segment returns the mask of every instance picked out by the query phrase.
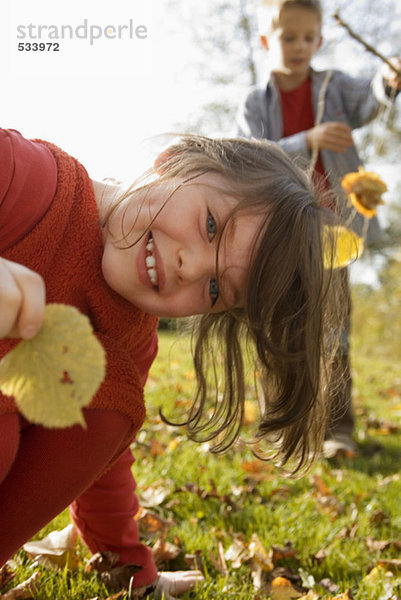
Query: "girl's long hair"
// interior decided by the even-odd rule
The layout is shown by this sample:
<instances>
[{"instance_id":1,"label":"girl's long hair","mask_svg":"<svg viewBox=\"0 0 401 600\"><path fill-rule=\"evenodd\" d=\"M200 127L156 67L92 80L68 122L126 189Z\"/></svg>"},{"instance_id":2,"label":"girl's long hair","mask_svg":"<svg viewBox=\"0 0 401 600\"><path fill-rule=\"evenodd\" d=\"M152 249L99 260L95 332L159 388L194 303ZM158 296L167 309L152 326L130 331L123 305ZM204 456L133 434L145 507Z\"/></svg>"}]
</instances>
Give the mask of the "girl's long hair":
<instances>
[{"instance_id":1,"label":"girl's long hair","mask_svg":"<svg viewBox=\"0 0 401 600\"><path fill-rule=\"evenodd\" d=\"M335 254L335 235L323 234L324 226L334 219L333 214L320 207L320 197L310 180L276 144L263 140L227 139L218 140L188 135L169 147L156 162L158 181L175 179L192 181L197 173L217 173L223 178L225 191L238 201L235 212L252 212L262 215L260 230L253 244L252 258L247 279L244 306L194 318L193 329L193 347L197 389L192 406L184 422L190 438L197 441L212 441L212 452L225 451L238 438L244 419L244 410L250 370L255 370L261 401L261 412L256 438L266 440L281 465L294 458L291 468L293 473L308 465L320 449L331 408L331 400L336 394L335 385L342 385L342 374L333 371L346 316L343 275L325 265Z\"/></svg>"}]
</instances>

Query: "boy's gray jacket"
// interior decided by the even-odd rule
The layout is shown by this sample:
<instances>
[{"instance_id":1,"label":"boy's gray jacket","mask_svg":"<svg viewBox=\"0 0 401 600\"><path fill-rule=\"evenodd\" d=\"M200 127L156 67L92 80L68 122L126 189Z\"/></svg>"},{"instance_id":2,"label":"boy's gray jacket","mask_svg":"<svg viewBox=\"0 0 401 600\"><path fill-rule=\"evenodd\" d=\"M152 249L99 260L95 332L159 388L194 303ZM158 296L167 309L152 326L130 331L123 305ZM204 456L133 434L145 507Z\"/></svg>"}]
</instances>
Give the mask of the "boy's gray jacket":
<instances>
[{"instance_id":1,"label":"boy's gray jacket","mask_svg":"<svg viewBox=\"0 0 401 600\"><path fill-rule=\"evenodd\" d=\"M311 156L307 147L305 131L283 138L283 127L280 95L272 75L264 88L253 87L239 109L237 121L238 135L248 138L266 138L277 142L300 166L307 167ZM377 115L380 105L389 103L379 74L373 80L354 78L338 70L333 70L325 91L323 116L320 122L337 121L344 122L353 129L363 126ZM341 187L341 180L346 173L358 170L358 166L362 164L355 147L353 146L342 153L338 153L322 149L320 153L323 165L330 184L337 196L347 203ZM316 116L320 90L327 75L327 71L318 72L311 69L312 91L312 100ZM367 243L373 243L380 238L381 231L377 219L373 217L369 224ZM362 234L365 219L358 213L352 220L352 227L358 234ZM345 219L352 211L348 209L344 213Z\"/></svg>"}]
</instances>

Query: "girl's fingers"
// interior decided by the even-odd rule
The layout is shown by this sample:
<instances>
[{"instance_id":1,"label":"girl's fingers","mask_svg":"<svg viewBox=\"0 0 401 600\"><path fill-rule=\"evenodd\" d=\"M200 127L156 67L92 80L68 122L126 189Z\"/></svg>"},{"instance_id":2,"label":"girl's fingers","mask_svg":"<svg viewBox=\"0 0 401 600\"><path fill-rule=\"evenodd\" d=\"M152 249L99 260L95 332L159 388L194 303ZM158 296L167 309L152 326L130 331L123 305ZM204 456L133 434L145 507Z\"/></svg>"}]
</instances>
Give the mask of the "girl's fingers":
<instances>
[{"instance_id":1,"label":"girl's fingers","mask_svg":"<svg viewBox=\"0 0 401 600\"><path fill-rule=\"evenodd\" d=\"M161 572L159 578L156 589L156 597L164 594L165 598L172 598L180 596L191 589L193 589L197 583L204 581L204 577L201 571L193 570L187 571Z\"/></svg>"},{"instance_id":2,"label":"girl's fingers","mask_svg":"<svg viewBox=\"0 0 401 600\"><path fill-rule=\"evenodd\" d=\"M7 337L15 337L32 338L39 330L43 321L45 305L45 285L41 276L22 265L0 258L0 338Z\"/></svg>"},{"instance_id":3,"label":"girl's fingers","mask_svg":"<svg viewBox=\"0 0 401 600\"><path fill-rule=\"evenodd\" d=\"M0 338L7 337L12 332L17 319L21 303L21 291L8 267L7 261L0 259Z\"/></svg>"}]
</instances>

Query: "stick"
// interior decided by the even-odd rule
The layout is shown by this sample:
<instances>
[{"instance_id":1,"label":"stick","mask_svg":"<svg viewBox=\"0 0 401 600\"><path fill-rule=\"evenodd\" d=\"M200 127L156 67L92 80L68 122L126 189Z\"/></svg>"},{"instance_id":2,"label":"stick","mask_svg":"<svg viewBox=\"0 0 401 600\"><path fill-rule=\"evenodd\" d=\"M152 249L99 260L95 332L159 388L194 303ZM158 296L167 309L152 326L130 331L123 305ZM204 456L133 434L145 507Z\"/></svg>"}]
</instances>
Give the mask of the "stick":
<instances>
[{"instance_id":1,"label":"stick","mask_svg":"<svg viewBox=\"0 0 401 600\"><path fill-rule=\"evenodd\" d=\"M379 58L385 63L401 78L401 71L394 66L391 61L360 37L359 35L354 32L348 24L344 22L340 16L337 10L332 16L337 20L338 24L345 28L348 32L351 37L352 37L360 43L370 52Z\"/></svg>"}]
</instances>

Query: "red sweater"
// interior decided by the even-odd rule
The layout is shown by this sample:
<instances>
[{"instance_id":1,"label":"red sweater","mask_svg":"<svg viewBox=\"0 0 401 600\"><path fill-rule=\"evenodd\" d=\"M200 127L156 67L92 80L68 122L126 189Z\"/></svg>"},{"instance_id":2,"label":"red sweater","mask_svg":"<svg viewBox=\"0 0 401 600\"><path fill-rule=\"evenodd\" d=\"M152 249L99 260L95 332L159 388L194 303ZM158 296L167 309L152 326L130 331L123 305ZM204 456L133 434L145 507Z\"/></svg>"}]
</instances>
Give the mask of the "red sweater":
<instances>
[{"instance_id":1,"label":"red sweater","mask_svg":"<svg viewBox=\"0 0 401 600\"><path fill-rule=\"evenodd\" d=\"M62 302L74 305L90 317L93 326L107 353L107 371L106 378L86 413L89 426L83 437L79 427L46 431L23 422L20 447L14 461L19 438L9 426L16 415L16 408L13 399L0 395L0 445L9 475L0 484L0 529L2 536L0 563L10 557L13 552L56 514L75 499L71 506L71 514L82 538L92 551L111 550L119 553L121 562L131 562L143 566L135 580L135 586L146 585L155 580L157 572L150 549L140 544L136 522L133 518L138 506L135 494L135 482L131 473L132 455L127 447L142 423L145 415L143 388L149 368L157 351L156 318L142 312L115 294L104 282L101 271L102 241L92 183L82 165L55 146L42 142L25 140L18 132L0 130L0 253L4 257L23 264L40 273L45 278L48 302ZM107 452L112 458L106 473L100 476L104 470L105 440L108 431L123 433L116 438L117 453ZM0 357L7 353L16 341L0 340ZM89 451L81 453L82 438L92 440ZM124 415L124 421L118 418L118 411ZM36 463L28 466L33 455ZM27 494L19 493L23 487Z\"/></svg>"},{"instance_id":2,"label":"red sweater","mask_svg":"<svg viewBox=\"0 0 401 600\"><path fill-rule=\"evenodd\" d=\"M122 298L107 286L101 273L102 237L92 183L84 167L76 160L55 146L46 142L27 142L16 132L2 133L11 137L10 153L23 141L28 149L28 154L35 154L36 163L27 171L32 176L27 180L25 168L18 165L18 159L3 161L1 185L3 193L0 218L7 207L6 220L1 219L2 224L7 226L7 232L15 231L17 242L10 245L10 235L3 234L2 257L22 264L41 274L46 284L47 302L59 302L73 305L90 318L95 331L107 353L107 367L106 378L89 407L116 409L131 418L132 425L129 435L122 443L122 451L133 440L145 417L143 394L143 381L156 352L155 333L158 319L143 312ZM31 199L29 211L31 220L38 220L41 211L48 202L48 192L52 190L55 172L57 176L57 186L54 197L47 211L32 230L24 235L24 208ZM0 414L16 410L13 399L0 396ZM0 357L5 355L16 342L3 339L0 343ZM39 197L40 209L31 209L35 204L35 189ZM10 197L15 197L19 191L20 203L11 202ZM40 184L41 174L44 170L45 185ZM55 159L56 171L49 155L48 150ZM13 206L14 222L10 218L10 211Z\"/></svg>"}]
</instances>

